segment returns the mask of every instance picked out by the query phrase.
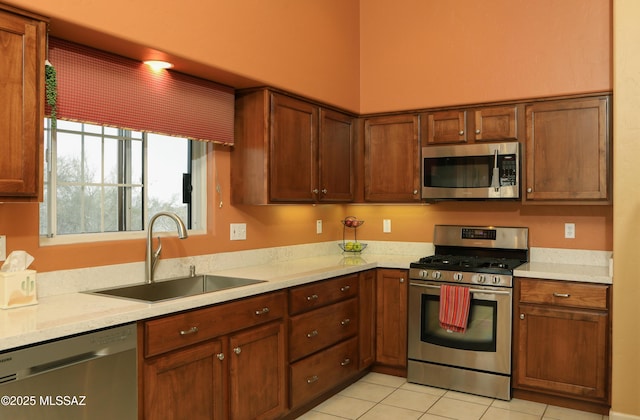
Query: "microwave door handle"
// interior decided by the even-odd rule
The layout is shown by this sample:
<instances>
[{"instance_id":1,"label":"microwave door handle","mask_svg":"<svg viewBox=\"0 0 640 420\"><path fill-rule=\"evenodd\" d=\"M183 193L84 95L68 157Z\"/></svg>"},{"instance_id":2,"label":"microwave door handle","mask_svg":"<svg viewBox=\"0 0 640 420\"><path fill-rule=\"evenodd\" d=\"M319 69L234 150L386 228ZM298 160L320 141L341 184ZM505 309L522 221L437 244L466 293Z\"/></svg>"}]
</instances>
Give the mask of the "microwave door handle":
<instances>
[{"instance_id":1,"label":"microwave door handle","mask_svg":"<svg viewBox=\"0 0 640 420\"><path fill-rule=\"evenodd\" d=\"M497 191L498 193L500 185L499 183L499 179L500 173L499 175L498 160L498 151L497 148L494 152L494 165L492 174L491 187L495 189L496 193Z\"/></svg>"}]
</instances>

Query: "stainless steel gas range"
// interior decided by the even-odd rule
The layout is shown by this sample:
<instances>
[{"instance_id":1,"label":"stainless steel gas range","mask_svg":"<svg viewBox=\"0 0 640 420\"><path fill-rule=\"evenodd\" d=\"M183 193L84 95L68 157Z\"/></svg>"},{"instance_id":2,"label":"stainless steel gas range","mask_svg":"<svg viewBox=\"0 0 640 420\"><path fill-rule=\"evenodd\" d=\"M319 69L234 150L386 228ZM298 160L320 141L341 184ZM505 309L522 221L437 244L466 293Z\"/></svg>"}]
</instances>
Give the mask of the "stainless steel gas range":
<instances>
[{"instance_id":1,"label":"stainless steel gas range","mask_svg":"<svg viewBox=\"0 0 640 420\"><path fill-rule=\"evenodd\" d=\"M409 315L408 324L408 381L443 388L507 400L511 398L512 287L513 270L528 260L528 227L491 227L436 225L434 231L435 255L422 258L410 265ZM464 326L460 328L450 328L443 318L450 314L453 307L461 313ZM458 301L450 302L451 296L455 296Z\"/></svg>"}]
</instances>

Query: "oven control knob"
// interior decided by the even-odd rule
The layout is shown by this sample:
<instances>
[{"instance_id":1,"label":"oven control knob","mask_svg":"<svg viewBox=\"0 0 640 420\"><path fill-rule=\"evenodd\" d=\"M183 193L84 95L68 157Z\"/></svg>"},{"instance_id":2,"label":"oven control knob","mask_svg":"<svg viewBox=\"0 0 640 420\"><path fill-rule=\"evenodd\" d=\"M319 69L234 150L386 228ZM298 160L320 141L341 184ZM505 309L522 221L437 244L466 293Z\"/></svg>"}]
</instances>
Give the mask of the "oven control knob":
<instances>
[{"instance_id":1,"label":"oven control knob","mask_svg":"<svg viewBox=\"0 0 640 420\"><path fill-rule=\"evenodd\" d=\"M459 282L463 280L463 273L457 272L453 274L453 278L455 281L459 281Z\"/></svg>"},{"instance_id":2,"label":"oven control knob","mask_svg":"<svg viewBox=\"0 0 640 420\"><path fill-rule=\"evenodd\" d=\"M501 280L500 276L493 276L492 279L492 283L494 284L498 284L502 281Z\"/></svg>"},{"instance_id":3,"label":"oven control knob","mask_svg":"<svg viewBox=\"0 0 640 420\"><path fill-rule=\"evenodd\" d=\"M428 278L428 271L426 270L420 270L419 274L420 278L424 279Z\"/></svg>"},{"instance_id":4,"label":"oven control knob","mask_svg":"<svg viewBox=\"0 0 640 420\"><path fill-rule=\"evenodd\" d=\"M480 274L478 275L477 276L477 283L485 283L486 279L485 275L484 274Z\"/></svg>"},{"instance_id":5,"label":"oven control knob","mask_svg":"<svg viewBox=\"0 0 640 420\"><path fill-rule=\"evenodd\" d=\"M441 272L437 271L433 271L432 274L432 278L435 279L440 279L441 277Z\"/></svg>"}]
</instances>

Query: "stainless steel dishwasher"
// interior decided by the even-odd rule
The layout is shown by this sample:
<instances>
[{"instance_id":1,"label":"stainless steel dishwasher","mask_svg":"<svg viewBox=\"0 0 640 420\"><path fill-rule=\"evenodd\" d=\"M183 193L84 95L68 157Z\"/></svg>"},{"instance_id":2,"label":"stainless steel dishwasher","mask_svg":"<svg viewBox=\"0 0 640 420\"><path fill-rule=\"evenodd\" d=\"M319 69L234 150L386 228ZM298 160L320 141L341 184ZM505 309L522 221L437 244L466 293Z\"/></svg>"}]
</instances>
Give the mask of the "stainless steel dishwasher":
<instances>
[{"instance_id":1,"label":"stainless steel dishwasher","mask_svg":"<svg viewBox=\"0 0 640 420\"><path fill-rule=\"evenodd\" d=\"M0 353L0 419L120 419L137 419L136 325L132 323Z\"/></svg>"}]
</instances>

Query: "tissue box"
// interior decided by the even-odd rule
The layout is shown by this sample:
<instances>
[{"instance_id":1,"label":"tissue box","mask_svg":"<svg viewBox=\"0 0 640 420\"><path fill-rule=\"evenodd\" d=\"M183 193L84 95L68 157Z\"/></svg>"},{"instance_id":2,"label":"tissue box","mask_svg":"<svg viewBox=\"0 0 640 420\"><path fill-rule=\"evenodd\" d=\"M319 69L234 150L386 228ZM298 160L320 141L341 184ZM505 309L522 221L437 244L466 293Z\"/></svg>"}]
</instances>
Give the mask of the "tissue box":
<instances>
[{"instance_id":1,"label":"tissue box","mask_svg":"<svg viewBox=\"0 0 640 420\"><path fill-rule=\"evenodd\" d=\"M0 308L5 309L29 305L37 304L36 283L36 270L23 270L12 272L0 272Z\"/></svg>"}]
</instances>

